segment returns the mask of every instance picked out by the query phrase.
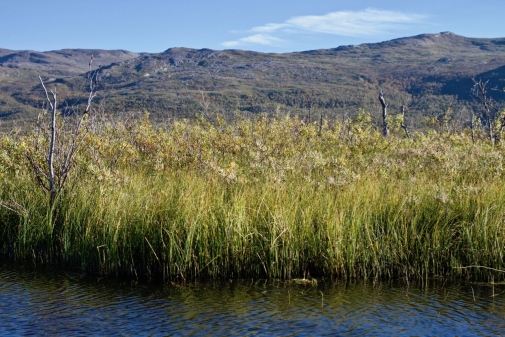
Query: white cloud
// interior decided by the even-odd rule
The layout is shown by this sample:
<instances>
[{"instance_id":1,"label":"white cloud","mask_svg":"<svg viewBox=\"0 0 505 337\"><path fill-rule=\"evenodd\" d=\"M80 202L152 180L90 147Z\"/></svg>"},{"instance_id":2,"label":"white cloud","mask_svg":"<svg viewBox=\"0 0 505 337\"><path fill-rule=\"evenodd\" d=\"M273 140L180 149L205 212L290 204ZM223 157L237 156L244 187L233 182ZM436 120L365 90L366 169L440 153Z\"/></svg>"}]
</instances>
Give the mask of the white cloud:
<instances>
[{"instance_id":1,"label":"white cloud","mask_svg":"<svg viewBox=\"0 0 505 337\"><path fill-rule=\"evenodd\" d=\"M249 31L252 33L259 33L232 41L223 42L222 45L226 47L234 47L243 45L254 44L271 45L282 40L278 35L308 34L327 34L352 37L376 36L396 30L404 29L408 26L421 22L426 18L422 15L410 14L394 11L379 10L369 8L362 11L339 11L328 13L324 15L311 15L294 17L289 19L282 23L271 23L261 26L254 27Z\"/></svg>"},{"instance_id":2,"label":"white cloud","mask_svg":"<svg viewBox=\"0 0 505 337\"><path fill-rule=\"evenodd\" d=\"M421 21L424 17L417 15L411 15L399 12L391 11L385 11L373 9L368 9L358 12L347 11L335 12L320 16L304 16L292 18L287 21L292 27L302 30L312 32L346 36L367 36L385 32L403 27L404 25Z\"/></svg>"},{"instance_id":3,"label":"white cloud","mask_svg":"<svg viewBox=\"0 0 505 337\"><path fill-rule=\"evenodd\" d=\"M282 42L282 40L268 34L256 34L248 36L238 39L239 40L229 41L223 42L222 45L226 47L235 47L246 44L274 45L273 44L275 43Z\"/></svg>"},{"instance_id":4,"label":"white cloud","mask_svg":"<svg viewBox=\"0 0 505 337\"><path fill-rule=\"evenodd\" d=\"M288 23L279 23L281 24L275 23L270 23L263 26L260 26L252 28L251 31L256 32L261 32L259 33L267 32L271 32L276 31L280 29L289 27L290 24Z\"/></svg>"}]
</instances>

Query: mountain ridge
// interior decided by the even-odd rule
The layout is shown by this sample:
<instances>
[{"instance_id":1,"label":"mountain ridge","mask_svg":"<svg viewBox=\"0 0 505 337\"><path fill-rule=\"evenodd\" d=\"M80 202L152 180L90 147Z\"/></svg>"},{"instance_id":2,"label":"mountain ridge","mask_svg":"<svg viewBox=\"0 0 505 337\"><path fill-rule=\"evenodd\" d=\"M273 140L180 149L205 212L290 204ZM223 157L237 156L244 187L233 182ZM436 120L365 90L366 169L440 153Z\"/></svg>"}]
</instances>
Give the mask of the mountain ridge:
<instances>
[{"instance_id":1,"label":"mountain ridge","mask_svg":"<svg viewBox=\"0 0 505 337\"><path fill-rule=\"evenodd\" d=\"M293 113L303 113L307 110L320 109L327 117L353 114L360 108L374 112L378 109L377 92L382 87L393 111L398 110L401 105L409 105L413 120L419 125L422 117L436 114L457 100L460 110L473 109L470 94L473 77L488 80L491 87L505 88L505 38L468 38L449 32L436 34L423 34L380 42L288 53L265 53L232 49L220 50L173 47L159 53L135 53L123 50L66 49L46 52L0 50L0 122L33 119L45 100L37 79L40 74L48 84L58 83L58 89L68 105L81 105L86 92L86 74L90 58L93 54L93 69L102 64L98 101L111 113L149 110L154 118L161 120L177 117L191 117L198 113L214 112L224 114L272 112L281 107ZM504 104L504 93L496 90L491 93L497 104Z\"/></svg>"}]
</instances>

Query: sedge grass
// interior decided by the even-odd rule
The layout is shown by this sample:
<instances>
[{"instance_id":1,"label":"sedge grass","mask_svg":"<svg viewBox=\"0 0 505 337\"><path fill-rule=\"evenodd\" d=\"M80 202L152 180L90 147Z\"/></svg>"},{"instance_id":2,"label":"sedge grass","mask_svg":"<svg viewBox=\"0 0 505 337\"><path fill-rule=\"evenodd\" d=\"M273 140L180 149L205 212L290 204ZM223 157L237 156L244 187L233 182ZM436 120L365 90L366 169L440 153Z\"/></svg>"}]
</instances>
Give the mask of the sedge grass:
<instances>
[{"instance_id":1,"label":"sedge grass","mask_svg":"<svg viewBox=\"0 0 505 337\"><path fill-rule=\"evenodd\" d=\"M3 137L0 158L0 216L2 253L6 258L44 264L57 263L66 268L77 268L91 273L172 279L264 277L285 279L314 277L379 278L422 278L445 276L501 280L504 273L471 265L503 270L505 237L504 221L505 196L501 190L505 177L502 172L504 149L483 143L472 144L468 135L417 134L414 140L404 139L399 135L385 139L366 124L324 126L320 133L316 124L305 124L294 117L272 120L245 121L230 125L215 125L199 122L178 122L166 130L156 130L145 120L129 125L105 125L87 134L86 145L77 155L72 180L60 195L53 215L49 218L47 197L34 180L28 164L23 158L30 137Z\"/></svg>"}]
</instances>

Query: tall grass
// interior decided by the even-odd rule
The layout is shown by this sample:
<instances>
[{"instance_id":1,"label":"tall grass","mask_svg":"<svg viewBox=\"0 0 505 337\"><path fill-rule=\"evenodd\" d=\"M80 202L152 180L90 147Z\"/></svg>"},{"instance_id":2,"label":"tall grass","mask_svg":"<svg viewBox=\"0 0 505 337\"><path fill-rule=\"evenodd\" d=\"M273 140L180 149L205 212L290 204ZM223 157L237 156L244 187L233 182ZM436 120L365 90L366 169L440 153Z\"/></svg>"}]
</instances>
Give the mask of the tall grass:
<instances>
[{"instance_id":1,"label":"tall grass","mask_svg":"<svg viewBox=\"0 0 505 337\"><path fill-rule=\"evenodd\" d=\"M0 141L0 232L1 252L6 258L40 264L58 264L65 268L77 268L91 273L172 279L264 277L288 279L302 277L393 278L397 277L420 278L451 276L482 280L502 280L504 273L487 268L504 270L505 206L503 163L504 149L499 146L491 147L483 140L473 145L469 134L416 134L413 140L404 138L399 131L386 140L372 128L365 115L358 120L345 123L306 124L294 117L238 121L233 124L179 121L163 129L156 129L146 119L124 123L96 123L90 130L75 160L71 178L57 201L52 222L48 220L48 199L36 182L24 156L36 135L2 137Z\"/></svg>"}]
</instances>

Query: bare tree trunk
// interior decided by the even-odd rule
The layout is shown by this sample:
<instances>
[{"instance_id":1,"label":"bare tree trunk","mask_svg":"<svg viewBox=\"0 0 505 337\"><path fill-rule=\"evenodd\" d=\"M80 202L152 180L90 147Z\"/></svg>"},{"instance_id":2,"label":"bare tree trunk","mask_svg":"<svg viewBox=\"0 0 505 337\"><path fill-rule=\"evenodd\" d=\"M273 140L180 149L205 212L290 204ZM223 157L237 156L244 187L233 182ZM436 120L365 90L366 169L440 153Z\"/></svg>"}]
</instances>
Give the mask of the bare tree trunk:
<instances>
[{"instance_id":1,"label":"bare tree trunk","mask_svg":"<svg viewBox=\"0 0 505 337\"><path fill-rule=\"evenodd\" d=\"M402 118L403 116L401 126L404 130L406 134L407 138L411 139L410 133L408 129L404 123L405 117L405 106L401 106Z\"/></svg>"},{"instance_id":2,"label":"bare tree trunk","mask_svg":"<svg viewBox=\"0 0 505 337\"><path fill-rule=\"evenodd\" d=\"M473 78L474 85L471 91L472 96L482 104L482 109L481 118L487 123L488 131L489 138L491 145L495 145L495 140L494 129L493 131L495 117L492 112L493 108L493 103L492 98L488 97L487 92L488 90L487 85L489 81L484 82L481 80L477 81Z\"/></svg>"},{"instance_id":3,"label":"bare tree trunk","mask_svg":"<svg viewBox=\"0 0 505 337\"><path fill-rule=\"evenodd\" d=\"M487 121L487 126L489 134L489 140L494 147L494 142L493 125L493 121L491 117L491 112L490 114L489 108L486 107Z\"/></svg>"},{"instance_id":4,"label":"bare tree trunk","mask_svg":"<svg viewBox=\"0 0 505 337\"><path fill-rule=\"evenodd\" d=\"M52 210L56 196L56 192L54 178L54 151L56 136L56 119L57 101L57 97L55 91L51 91L52 97L53 95L53 100L51 101L47 90L41 77L39 76L40 81L45 92L47 100L51 108L51 114L52 112L51 121L51 130L50 143L48 155L47 159L48 163L49 177L48 176L49 184L50 203L50 207Z\"/></svg>"},{"instance_id":5,"label":"bare tree trunk","mask_svg":"<svg viewBox=\"0 0 505 337\"><path fill-rule=\"evenodd\" d=\"M48 91L40 75L39 79L45 93L47 101L51 109L51 122L43 127L45 130L49 129L49 149L43 154L47 155L47 169L42 165L38 163L34 154L29 151L25 154L31 165L38 183L49 195L48 222L52 227L52 231L54 249L55 255L61 248L61 237L64 224L60 221L56 221L57 205L57 200L65 185L69 173L73 165L75 153L84 140L81 132L81 128L91 110L91 103L96 94L95 90L99 80L101 66L92 73L91 68L93 56L91 56L88 75L89 85L89 93L87 105L75 128L71 131L70 140L68 147L63 144L66 135L65 130L59 130L57 123L57 95L56 90ZM58 169L55 173L55 162ZM38 152L38 146L34 149Z\"/></svg>"},{"instance_id":6,"label":"bare tree trunk","mask_svg":"<svg viewBox=\"0 0 505 337\"><path fill-rule=\"evenodd\" d=\"M384 137L388 137L389 135L389 126L387 120L387 110L388 104L386 103L384 98L382 88L379 95L379 100L382 106L383 129L383 135Z\"/></svg>"}]
</instances>

